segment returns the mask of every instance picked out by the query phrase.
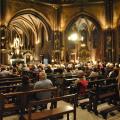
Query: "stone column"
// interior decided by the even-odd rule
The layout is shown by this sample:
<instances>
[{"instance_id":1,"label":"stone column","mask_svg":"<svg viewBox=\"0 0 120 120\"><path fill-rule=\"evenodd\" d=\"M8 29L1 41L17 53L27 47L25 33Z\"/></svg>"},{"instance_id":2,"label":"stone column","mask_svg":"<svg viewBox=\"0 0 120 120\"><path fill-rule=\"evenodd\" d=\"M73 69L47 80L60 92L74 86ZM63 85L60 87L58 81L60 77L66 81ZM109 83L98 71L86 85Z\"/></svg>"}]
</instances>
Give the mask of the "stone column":
<instances>
[{"instance_id":1,"label":"stone column","mask_svg":"<svg viewBox=\"0 0 120 120\"><path fill-rule=\"evenodd\" d=\"M114 37L113 22L113 7L114 3L113 0L105 0L105 9L106 23L108 27L105 32L105 53L106 61L113 62L115 57L115 53L114 55L115 50L114 41L115 40Z\"/></svg>"},{"instance_id":2,"label":"stone column","mask_svg":"<svg viewBox=\"0 0 120 120\"><path fill-rule=\"evenodd\" d=\"M4 25L5 25L5 19L7 7L6 8L7 4L7 1L5 0L0 0L0 20L1 26Z\"/></svg>"},{"instance_id":3,"label":"stone column","mask_svg":"<svg viewBox=\"0 0 120 120\"><path fill-rule=\"evenodd\" d=\"M34 57L35 55L34 60L36 62L40 62L40 46L41 42L41 38L40 35L38 39L37 37L37 40L35 42L35 52L34 50L35 54Z\"/></svg>"}]
</instances>

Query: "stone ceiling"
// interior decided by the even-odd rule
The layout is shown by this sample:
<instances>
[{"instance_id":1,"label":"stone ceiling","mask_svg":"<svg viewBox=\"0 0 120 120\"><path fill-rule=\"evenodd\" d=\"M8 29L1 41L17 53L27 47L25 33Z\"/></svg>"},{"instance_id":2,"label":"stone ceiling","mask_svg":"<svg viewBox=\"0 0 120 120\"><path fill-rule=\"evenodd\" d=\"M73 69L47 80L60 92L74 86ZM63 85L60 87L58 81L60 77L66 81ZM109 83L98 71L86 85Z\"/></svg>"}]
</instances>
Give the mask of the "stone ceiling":
<instances>
[{"instance_id":1,"label":"stone ceiling","mask_svg":"<svg viewBox=\"0 0 120 120\"><path fill-rule=\"evenodd\" d=\"M53 4L58 4L58 3L62 4L66 4L77 3L85 3L98 2L103 2L105 0L31 0L29 1L36 2L41 2Z\"/></svg>"}]
</instances>

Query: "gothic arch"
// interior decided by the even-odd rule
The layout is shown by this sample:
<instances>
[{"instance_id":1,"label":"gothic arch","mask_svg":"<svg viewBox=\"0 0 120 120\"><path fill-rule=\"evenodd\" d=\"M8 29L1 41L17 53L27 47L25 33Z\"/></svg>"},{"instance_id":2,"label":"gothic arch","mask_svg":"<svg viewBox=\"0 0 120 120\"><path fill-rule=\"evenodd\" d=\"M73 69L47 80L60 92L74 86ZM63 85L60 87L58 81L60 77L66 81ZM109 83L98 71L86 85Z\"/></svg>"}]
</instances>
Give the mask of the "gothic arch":
<instances>
[{"instance_id":1,"label":"gothic arch","mask_svg":"<svg viewBox=\"0 0 120 120\"><path fill-rule=\"evenodd\" d=\"M40 55L44 53L44 50L46 53L52 52L47 50L46 49L46 45L49 49L50 48L49 44L46 44L50 42L48 41L49 39L51 43L52 41L52 32L53 34L51 27L50 28L50 23L46 17L41 13L40 12L33 9L24 9L15 13L15 14L10 20L7 26L7 28L11 28L11 31L16 28L16 26L19 32L15 34L10 33L11 37L10 38L16 37L20 38L20 43L21 43L19 48L20 53L24 55L23 56L25 56L25 52L28 51L32 51L32 56L34 56L30 59L32 62L32 59L36 61L40 61ZM11 53L14 52L13 49L12 45L13 43L13 39L10 39L9 42L9 48L8 48L10 52L9 53L9 57L12 58L11 55L12 57ZM46 34L45 35L44 39L41 34ZM41 29L42 27L44 28L42 33ZM43 46L42 40L45 41ZM26 58L24 57L24 61L26 61ZM21 37L18 37L18 35L21 35ZM14 29L14 25L16 25L15 27Z\"/></svg>"},{"instance_id":2,"label":"gothic arch","mask_svg":"<svg viewBox=\"0 0 120 120\"><path fill-rule=\"evenodd\" d=\"M65 32L66 34L69 29L74 23L75 22L76 22L79 17L84 18L85 17L89 19L89 20L95 24L95 27L96 25L99 29L100 31L102 29L101 26L96 17L93 16L88 14L89 13L83 12L80 13L75 16L74 15L72 19L70 19L70 20L66 26Z\"/></svg>"},{"instance_id":3,"label":"gothic arch","mask_svg":"<svg viewBox=\"0 0 120 120\"><path fill-rule=\"evenodd\" d=\"M52 38L52 33L51 35L52 32L49 21L48 20L43 14L38 11L37 11L34 9L25 9L18 11L11 19L8 24L9 27L9 25L13 19L21 15L26 14L31 14L40 19L43 24L43 26L44 24L48 32L48 37L50 41Z\"/></svg>"},{"instance_id":4,"label":"gothic arch","mask_svg":"<svg viewBox=\"0 0 120 120\"><path fill-rule=\"evenodd\" d=\"M77 23L75 22L80 18L84 18L88 20L92 23L95 25L93 26L97 26L96 27L99 31L101 37L102 35L103 37L103 34L101 26L99 22L96 17L95 17L91 15L86 12L82 12L80 13L79 13L76 15L72 17L72 20L71 18L69 22L66 26L65 33L65 38L66 42L65 40L66 52L68 52L66 51L70 48L68 48L68 44L67 40L68 40L67 36L69 36L69 32L70 28L75 24L73 23ZM103 46L101 46L103 42L101 38L100 36L100 40L100 42L99 40L100 44L98 48L96 46L95 50L93 46L92 50L92 52L91 59L93 55L94 57L95 55L94 60L98 60L102 59L103 53L103 51L104 50L101 50L102 52L98 52L100 53L96 54L97 51L101 51L98 49L102 49L100 48ZM90 40L89 42L89 46L92 46L90 44ZM77 54L75 56L77 55L77 57L79 53L77 52L76 51ZM88 50L89 52L89 47ZM93 45L93 43L91 44Z\"/></svg>"}]
</instances>

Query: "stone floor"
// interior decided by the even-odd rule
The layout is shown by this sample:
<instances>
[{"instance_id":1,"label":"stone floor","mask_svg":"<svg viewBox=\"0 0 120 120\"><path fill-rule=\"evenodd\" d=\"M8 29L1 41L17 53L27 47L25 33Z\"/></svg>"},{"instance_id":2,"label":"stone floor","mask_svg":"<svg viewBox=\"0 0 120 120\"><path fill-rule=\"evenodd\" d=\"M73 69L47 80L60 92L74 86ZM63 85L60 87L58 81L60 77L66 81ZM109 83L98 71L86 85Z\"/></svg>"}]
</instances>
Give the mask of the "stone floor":
<instances>
[{"instance_id":1,"label":"stone floor","mask_svg":"<svg viewBox=\"0 0 120 120\"><path fill-rule=\"evenodd\" d=\"M77 120L104 120L101 115L96 116L94 113L90 112L89 113L86 109L82 109L79 107L77 107ZM120 112L116 111L114 111L114 115L108 115L108 119L106 120L120 120ZM5 117L3 120L18 120L18 115L14 115L14 116ZM108 107L108 105L106 104L102 104L104 105L100 105L98 108L98 110L103 109L106 107ZM63 119L59 119L62 120L67 120L66 116L65 114ZM73 116L71 112L70 119L71 120L73 120ZM57 105L64 105L64 102L61 102Z\"/></svg>"}]
</instances>

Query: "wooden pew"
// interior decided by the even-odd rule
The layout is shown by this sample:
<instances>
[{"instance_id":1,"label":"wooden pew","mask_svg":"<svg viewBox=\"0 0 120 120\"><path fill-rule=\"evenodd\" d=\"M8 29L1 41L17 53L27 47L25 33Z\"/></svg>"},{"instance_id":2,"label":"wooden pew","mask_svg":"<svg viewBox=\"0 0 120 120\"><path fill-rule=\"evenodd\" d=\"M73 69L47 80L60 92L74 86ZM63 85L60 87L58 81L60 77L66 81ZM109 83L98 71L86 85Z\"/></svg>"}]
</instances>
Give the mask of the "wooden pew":
<instances>
[{"instance_id":1,"label":"wooden pew","mask_svg":"<svg viewBox=\"0 0 120 120\"><path fill-rule=\"evenodd\" d=\"M117 84L117 82L115 78L106 78L104 79L97 79L93 81L89 81L87 91L86 89L86 94L87 94L89 99L88 102L86 101L83 103L82 104L83 108L85 106L87 106L89 112L90 111L92 110L91 106L92 107L90 103L91 103L92 100L93 102L93 97L96 90L97 92L97 88L99 88L103 86L103 87L108 85L109 86L110 85Z\"/></svg>"},{"instance_id":2,"label":"wooden pew","mask_svg":"<svg viewBox=\"0 0 120 120\"><path fill-rule=\"evenodd\" d=\"M51 118L58 117L60 115L68 114L67 115L67 120L69 120L69 113L73 113L74 115L74 120L76 120L76 94L71 94L69 95L62 96L60 97L56 97L48 99L46 99L38 101L33 101L29 103L28 110L28 114L25 114L24 117L25 120L42 120L47 118ZM42 111L36 112L32 112L32 107L35 105L44 104L49 103L55 101L53 102L57 101L55 102L62 100L68 99L69 98L74 98L74 106L73 106L67 103L63 105L65 106L54 107L50 109L46 109Z\"/></svg>"},{"instance_id":3,"label":"wooden pew","mask_svg":"<svg viewBox=\"0 0 120 120\"><path fill-rule=\"evenodd\" d=\"M0 93L0 120L3 120L3 117L6 112L9 113L10 113L14 111L14 112L19 111L19 106L16 105L14 101L13 103L11 98L10 102L9 100L10 96L12 98L14 98L21 95L23 93L19 92L16 92L18 93L12 93L4 94Z\"/></svg>"},{"instance_id":4,"label":"wooden pew","mask_svg":"<svg viewBox=\"0 0 120 120\"><path fill-rule=\"evenodd\" d=\"M116 105L112 106L103 110L98 113L101 114L104 119L107 119L108 113L110 113L115 110L119 110L120 112L120 106L119 105Z\"/></svg>"},{"instance_id":5,"label":"wooden pew","mask_svg":"<svg viewBox=\"0 0 120 120\"><path fill-rule=\"evenodd\" d=\"M0 93L0 120L4 119L3 118L3 114L4 104L4 98L3 94Z\"/></svg>"},{"instance_id":6,"label":"wooden pew","mask_svg":"<svg viewBox=\"0 0 120 120\"><path fill-rule=\"evenodd\" d=\"M16 85L18 84L14 85L4 86L0 86L0 93L7 93L16 92L16 89L21 85Z\"/></svg>"},{"instance_id":7,"label":"wooden pew","mask_svg":"<svg viewBox=\"0 0 120 120\"><path fill-rule=\"evenodd\" d=\"M23 114L24 114L25 110L25 109L27 106L29 102L30 101L34 99L35 98L32 98L35 93L42 92L50 91L53 92L54 96L57 96L57 89L55 86L54 88L46 89L39 89L23 92L18 92L6 93L4 94L0 93L0 115L1 119L0 120L2 120L3 117L5 112L11 113L12 112L17 112L17 114L20 114L21 119ZM55 106L55 103L54 103L51 105ZM15 100L20 100L18 101ZM20 102L18 103L15 102Z\"/></svg>"},{"instance_id":8,"label":"wooden pew","mask_svg":"<svg viewBox=\"0 0 120 120\"><path fill-rule=\"evenodd\" d=\"M98 86L97 87L95 91L90 91L89 102L89 110L93 110L96 115L98 114L97 105L98 107L98 101L99 103L99 104L103 102L107 102L113 104L115 104L117 100L118 92L117 88L117 84L110 84L112 85Z\"/></svg>"},{"instance_id":9,"label":"wooden pew","mask_svg":"<svg viewBox=\"0 0 120 120\"><path fill-rule=\"evenodd\" d=\"M92 89L96 88L98 86L108 85L113 84L117 84L117 82L116 78L106 78L104 79L98 79L93 81L89 81L88 88L89 89L91 90Z\"/></svg>"},{"instance_id":10,"label":"wooden pew","mask_svg":"<svg viewBox=\"0 0 120 120\"><path fill-rule=\"evenodd\" d=\"M15 91L22 82L22 80L15 80L13 81L0 81L0 92L3 93L11 92L15 92Z\"/></svg>"},{"instance_id":11,"label":"wooden pew","mask_svg":"<svg viewBox=\"0 0 120 120\"><path fill-rule=\"evenodd\" d=\"M19 76L20 77L11 77L13 78L9 77L11 78L7 77L0 79L0 82L4 81L2 82L7 81L14 81L23 79Z\"/></svg>"},{"instance_id":12,"label":"wooden pew","mask_svg":"<svg viewBox=\"0 0 120 120\"><path fill-rule=\"evenodd\" d=\"M20 77L17 75L12 74L10 75L4 76L0 76L0 79L9 78Z\"/></svg>"},{"instance_id":13,"label":"wooden pew","mask_svg":"<svg viewBox=\"0 0 120 120\"><path fill-rule=\"evenodd\" d=\"M20 84L21 82L22 84L22 80L21 77L16 77L12 78L5 78L0 80L0 91L1 93L14 92L15 88L16 90L17 88Z\"/></svg>"},{"instance_id":14,"label":"wooden pew","mask_svg":"<svg viewBox=\"0 0 120 120\"><path fill-rule=\"evenodd\" d=\"M80 107L84 109L84 108L88 108L88 111L91 111L92 109L90 106L92 105L89 105L91 101L93 101L91 96L95 95L91 93L88 92L95 91L96 89L96 88L104 86L109 85L117 84L117 80L116 82L115 78L110 78L102 79L98 79L96 78L95 80L91 80L87 79L89 82L88 81L88 86L86 90L84 95L80 95L79 93L80 89L81 89L79 85L77 87L78 93L77 91L78 95L78 105L82 106Z\"/></svg>"},{"instance_id":15,"label":"wooden pew","mask_svg":"<svg viewBox=\"0 0 120 120\"><path fill-rule=\"evenodd\" d=\"M19 84L23 81L22 80L18 80L12 81L6 80L8 81L0 81L0 86L5 86L6 84L6 86L10 85L14 85Z\"/></svg>"}]
</instances>

